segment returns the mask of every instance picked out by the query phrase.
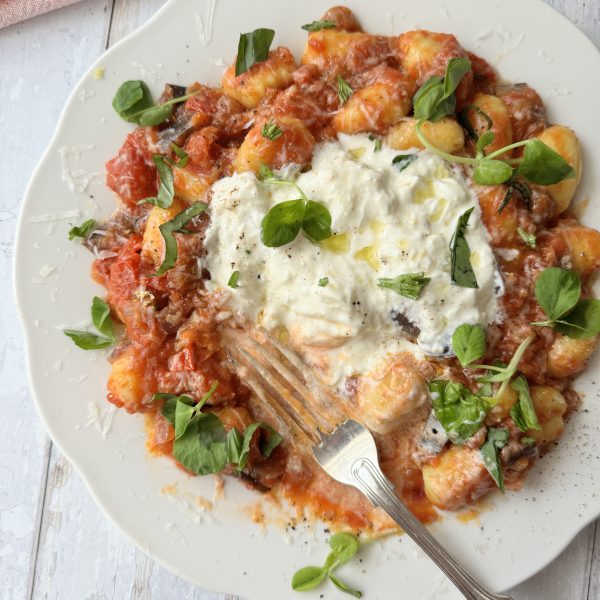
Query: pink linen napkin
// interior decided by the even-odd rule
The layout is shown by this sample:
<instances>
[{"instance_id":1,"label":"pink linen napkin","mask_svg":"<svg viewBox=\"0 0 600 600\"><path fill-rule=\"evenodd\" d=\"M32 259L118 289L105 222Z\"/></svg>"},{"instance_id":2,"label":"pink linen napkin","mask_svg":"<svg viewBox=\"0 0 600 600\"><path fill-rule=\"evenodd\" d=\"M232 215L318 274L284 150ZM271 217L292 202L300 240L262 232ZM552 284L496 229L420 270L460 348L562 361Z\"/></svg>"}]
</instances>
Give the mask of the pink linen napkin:
<instances>
[{"instance_id":1,"label":"pink linen napkin","mask_svg":"<svg viewBox=\"0 0 600 600\"><path fill-rule=\"evenodd\" d=\"M0 28L8 26L21 21L50 11L59 8L64 7L79 1L80 0L0 0Z\"/></svg>"}]
</instances>

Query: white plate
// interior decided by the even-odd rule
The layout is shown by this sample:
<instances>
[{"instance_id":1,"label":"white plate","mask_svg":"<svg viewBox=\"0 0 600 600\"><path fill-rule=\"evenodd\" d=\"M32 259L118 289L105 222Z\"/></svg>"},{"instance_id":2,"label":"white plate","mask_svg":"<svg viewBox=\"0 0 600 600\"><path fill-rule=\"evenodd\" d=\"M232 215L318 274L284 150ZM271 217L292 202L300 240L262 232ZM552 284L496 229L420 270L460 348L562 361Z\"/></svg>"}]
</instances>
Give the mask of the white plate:
<instances>
[{"instance_id":1,"label":"white plate","mask_svg":"<svg viewBox=\"0 0 600 600\"><path fill-rule=\"evenodd\" d=\"M108 215L114 208L113 196L103 187L103 162L112 157L131 128L111 109L112 94L125 79L143 78L157 95L165 82L188 84L195 80L216 84L235 52L239 33L263 26L276 29L275 43L289 46L298 57L306 35L299 26L319 17L331 3L320 0L297 2L214 0L172 0L144 27L101 57L82 79L69 99L52 141L31 180L19 221L15 263L16 291L27 340L30 379L39 410L52 437L80 471L100 506L139 547L176 573L204 587L237 594L252 600L278 600L296 597L289 584L292 573L301 565L320 563L327 552L321 526L315 534L298 531L283 535L280 527L255 525L244 515L260 498L228 480L224 497L212 512L203 512L194 500L198 496L213 498L213 477L189 478L167 460L153 458L145 451L143 417L116 410L104 400L108 369L103 352L82 352L60 330L88 324L91 297L103 291L89 280L90 254L80 245L66 240L69 227L87 217ZM528 0L525 14L522 0L456 0L411 2L398 0L347 1L368 32L390 34L420 27L456 34L465 47L496 63L505 79L529 82L548 103L550 118L573 127L580 137L584 148L586 173L578 194L583 199L594 190L585 220L599 228L600 180L592 168L592 157L600 155L600 78L600 55L583 34L540 0ZM600 405L592 387L600 372L597 361L576 384L585 394L583 409L572 416L558 449L539 462L520 493L490 496L494 508L466 525L450 514L433 528L436 535L470 570L495 590L511 588L551 562L586 523L599 516L598 473ZM400 588L406 600L460 597L405 536L376 543L364 552L363 563L345 566L342 574L371 599L392 597ZM43 215L79 210L76 216L47 222ZM330 588L303 595L308 599L339 594ZM94 67L104 67L104 79L94 80ZM162 487L176 483L176 490L166 494ZM62 151L66 147L80 147L81 153Z\"/></svg>"}]
</instances>

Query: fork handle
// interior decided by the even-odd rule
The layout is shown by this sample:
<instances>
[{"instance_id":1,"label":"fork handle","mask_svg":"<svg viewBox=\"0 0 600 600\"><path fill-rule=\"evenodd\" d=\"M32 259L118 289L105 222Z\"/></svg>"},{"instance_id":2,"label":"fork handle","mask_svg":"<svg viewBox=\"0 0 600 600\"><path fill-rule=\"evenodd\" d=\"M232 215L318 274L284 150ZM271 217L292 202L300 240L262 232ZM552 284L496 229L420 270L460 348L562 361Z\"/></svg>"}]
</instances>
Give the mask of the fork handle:
<instances>
[{"instance_id":1,"label":"fork handle","mask_svg":"<svg viewBox=\"0 0 600 600\"><path fill-rule=\"evenodd\" d=\"M362 458L353 463L351 471L357 488L361 490L375 506L381 507L418 545L438 566L463 594L467 600L512 600L509 596L496 594L489 591L460 565L437 541L428 530L412 513L408 508L396 495L392 483L386 478L377 465L367 458Z\"/></svg>"}]
</instances>

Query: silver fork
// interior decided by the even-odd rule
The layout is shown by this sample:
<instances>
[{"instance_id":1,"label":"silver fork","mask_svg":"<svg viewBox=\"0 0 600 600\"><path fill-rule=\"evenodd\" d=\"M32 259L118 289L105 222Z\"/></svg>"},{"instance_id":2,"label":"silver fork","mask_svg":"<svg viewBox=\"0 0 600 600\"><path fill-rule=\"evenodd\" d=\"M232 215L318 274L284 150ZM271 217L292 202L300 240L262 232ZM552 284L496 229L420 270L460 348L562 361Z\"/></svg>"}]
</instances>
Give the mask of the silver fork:
<instances>
[{"instance_id":1,"label":"silver fork","mask_svg":"<svg viewBox=\"0 0 600 600\"><path fill-rule=\"evenodd\" d=\"M462 567L437 541L394 492L394 486L380 470L375 442L369 430L352 418L353 409L350 404L335 396L321 384L296 354L287 347L261 330L245 331L227 329L223 331L222 336L229 358L244 383L254 391L259 401L252 407L263 414L304 448L309 449L318 463L332 479L356 488L364 494L375 507L381 507L419 546L431 558L468 600L511 600L509 596L492 593Z\"/></svg>"}]
</instances>

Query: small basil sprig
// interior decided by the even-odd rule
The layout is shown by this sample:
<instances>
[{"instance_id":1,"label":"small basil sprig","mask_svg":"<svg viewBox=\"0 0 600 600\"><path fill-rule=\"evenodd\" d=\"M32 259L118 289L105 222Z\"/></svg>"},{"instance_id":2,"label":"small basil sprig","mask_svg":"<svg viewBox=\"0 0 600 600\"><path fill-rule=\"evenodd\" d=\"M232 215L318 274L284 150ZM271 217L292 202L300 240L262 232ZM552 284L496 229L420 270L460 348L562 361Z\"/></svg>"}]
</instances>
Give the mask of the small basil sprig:
<instances>
[{"instance_id":1,"label":"small basil sprig","mask_svg":"<svg viewBox=\"0 0 600 600\"><path fill-rule=\"evenodd\" d=\"M207 204L200 202L196 202L178 214L171 220L158 226L164 241L165 247L164 259L158 270L149 277L160 276L175 266L178 255L177 241L174 235L176 233L188 234L193 232L183 228L189 221L206 210Z\"/></svg>"},{"instance_id":2,"label":"small basil sprig","mask_svg":"<svg viewBox=\"0 0 600 600\"><path fill-rule=\"evenodd\" d=\"M458 286L470 288L478 288L476 277L472 267L470 256L471 252L467 241L465 235L470 216L474 209L474 207L464 212L458 219L456 228L450 243L451 257L451 281Z\"/></svg>"},{"instance_id":3,"label":"small basil sprig","mask_svg":"<svg viewBox=\"0 0 600 600\"><path fill-rule=\"evenodd\" d=\"M463 77L472 68L469 60L465 58L451 58L448 62L444 77L435 76L431 78L418 90L413 99L414 115L418 121L428 120L434 122L454 113L456 105L455 91Z\"/></svg>"},{"instance_id":4,"label":"small basil sprig","mask_svg":"<svg viewBox=\"0 0 600 600\"><path fill-rule=\"evenodd\" d=\"M474 394L464 385L458 382L443 380L432 380L428 384L434 413L446 432L453 444L463 444L481 428L488 412L494 405L492 398Z\"/></svg>"},{"instance_id":5,"label":"small basil sprig","mask_svg":"<svg viewBox=\"0 0 600 600\"><path fill-rule=\"evenodd\" d=\"M326 577L340 590L357 598L362 598L362 592L352 589L332 573L336 568L348 562L357 552L359 548L359 542L356 536L348 533L337 533L330 538L329 543L331 551L322 567L313 566L309 566L302 568L295 573L292 579L292 588L296 591L309 591L319 586Z\"/></svg>"},{"instance_id":6,"label":"small basil sprig","mask_svg":"<svg viewBox=\"0 0 600 600\"><path fill-rule=\"evenodd\" d=\"M284 133L281 129L273 119L271 119L264 124L261 131L262 136L270 140L274 140L280 137Z\"/></svg>"},{"instance_id":7,"label":"small basil sprig","mask_svg":"<svg viewBox=\"0 0 600 600\"><path fill-rule=\"evenodd\" d=\"M185 101L194 95L194 93L187 94L170 100L161 104L155 105L150 91L147 85L142 80L130 80L125 82L120 86L115 95L112 102L112 106L122 119L143 126L155 126L160 124L169 119L173 112L174 105Z\"/></svg>"},{"instance_id":8,"label":"small basil sprig","mask_svg":"<svg viewBox=\"0 0 600 600\"><path fill-rule=\"evenodd\" d=\"M91 233L94 229L96 225L96 221L93 219L89 219L84 221L81 225L72 227L69 231L68 238L71 242L75 237L88 238Z\"/></svg>"},{"instance_id":9,"label":"small basil sprig","mask_svg":"<svg viewBox=\"0 0 600 600\"><path fill-rule=\"evenodd\" d=\"M242 74L252 67L256 62L265 62L268 58L270 47L275 35L275 31L271 29L260 28L251 32L240 34L235 70L236 77Z\"/></svg>"},{"instance_id":10,"label":"small basil sprig","mask_svg":"<svg viewBox=\"0 0 600 600\"><path fill-rule=\"evenodd\" d=\"M188 396L177 396L172 394L158 393L153 396L153 400L165 400L160 413L174 426L175 434L173 445L173 457L191 472L201 475L220 472L228 465L233 465L239 472L244 469L248 460L252 438L258 429L263 429L265 436L260 445L261 454L267 459L282 440L281 436L267 424L256 422L247 427L242 435L235 427L227 432L218 416L212 413L201 413L202 408L217 388L218 383L214 381L208 392L196 403Z\"/></svg>"},{"instance_id":11,"label":"small basil sprig","mask_svg":"<svg viewBox=\"0 0 600 600\"><path fill-rule=\"evenodd\" d=\"M541 427L532 400L527 380L523 375L519 375L511 382L511 387L518 392L518 399L511 409L510 414L513 420L519 429L524 432L530 430L540 431Z\"/></svg>"},{"instance_id":12,"label":"small basil sprig","mask_svg":"<svg viewBox=\"0 0 600 600\"><path fill-rule=\"evenodd\" d=\"M114 324L110 315L110 308L108 304L99 297L94 297L92 302L91 313L93 325L102 335L102 336L86 331L66 329L64 332L81 349L88 350L105 348L115 343L116 339Z\"/></svg>"},{"instance_id":13,"label":"small basil sprig","mask_svg":"<svg viewBox=\"0 0 600 600\"><path fill-rule=\"evenodd\" d=\"M279 203L273 206L266 214L261 222L261 241L268 247L278 247L291 243L297 236L301 229L311 241L318 242L327 239L332 236L331 223L331 215L326 207L321 203L309 200L301 189L295 182L285 181L275 176L270 168L261 163L258 175L259 180L265 183L291 186L298 192L300 198Z\"/></svg>"},{"instance_id":14,"label":"small basil sprig","mask_svg":"<svg viewBox=\"0 0 600 600\"><path fill-rule=\"evenodd\" d=\"M503 448L508 443L509 435L508 430L504 428L496 428L490 427L488 429L486 442L480 447L480 452L485 466L500 490L504 492L505 488L501 462L499 454L499 449Z\"/></svg>"},{"instance_id":15,"label":"small basil sprig","mask_svg":"<svg viewBox=\"0 0 600 600\"><path fill-rule=\"evenodd\" d=\"M310 32L314 32L319 31L325 29L331 29L336 27L335 21L327 20L316 20L312 22L304 25L301 28L306 31Z\"/></svg>"},{"instance_id":16,"label":"small basil sprig","mask_svg":"<svg viewBox=\"0 0 600 600\"><path fill-rule=\"evenodd\" d=\"M431 144L424 134L421 127L424 121L438 121L445 116L454 114L456 103L455 92L461 80L471 68L470 62L464 58L453 58L448 61L444 77L434 76L422 85L413 98L414 114L416 121L416 135L425 148L451 162L466 164L474 167L473 179L480 185L498 185L515 179L518 175L535 184L550 185L575 176L574 170L558 153L537 138L529 139L514 143L485 155L484 148L493 142L494 134L489 130L477 139L477 156L473 158L451 155ZM514 149L524 146L524 157L517 159L497 159L502 155Z\"/></svg>"},{"instance_id":17,"label":"small basil sprig","mask_svg":"<svg viewBox=\"0 0 600 600\"><path fill-rule=\"evenodd\" d=\"M403 296L414 300L418 298L424 288L431 279L422 272L415 273L400 275L395 278L378 278L377 283L378 287L390 289Z\"/></svg>"},{"instance_id":18,"label":"small basil sprig","mask_svg":"<svg viewBox=\"0 0 600 600\"><path fill-rule=\"evenodd\" d=\"M531 323L532 325L553 327L558 332L576 339L588 339L600 332L600 300L594 299L580 299L581 291L581 283L580 276L574 271L550 266L540 273L535 283L535 295L539 305L547 316L548 320Z\"/></svg>"},{"instance_id":19,"label":"small basil sprig","mask_svg":"<svg viewBox=\"0 0 600 600\"><path fill-rule=\"evenodd\" d=\"M159 179L159 186L157 196L142 199L136 204L141 204L148 203L159 207L165 209L171 206L174 196L174 178L172 169L169 160L160 154L156 154L151 157L158 171Z\"/></svg>"},{"instance_id":20,"label":"small basil sprig","mask_svg":"<svg viewBox=\"0 0 600 600\"><path fill-rule=\"evenodd\" d=\"M452 336L452 347L455 354L462 366L465 367L484 356L486 349L486 335L485 330L480 324L473 325L465 323L455 329Z\"/></svg>"},{"instance_id":21,"label":"small basil sprig","mask_svg":"<svg viewBox=\"0 0 600 600\"><path fill-rule=\"evenodd\" d=\"M341 104L345 104L353 93L353 89L345 80L341 75L337 75L337 82L338 96Z\"/></svg>"}]
</instances>

